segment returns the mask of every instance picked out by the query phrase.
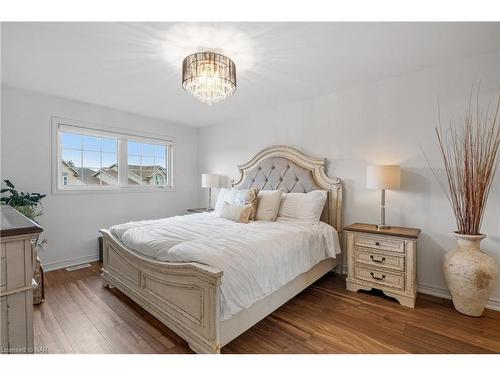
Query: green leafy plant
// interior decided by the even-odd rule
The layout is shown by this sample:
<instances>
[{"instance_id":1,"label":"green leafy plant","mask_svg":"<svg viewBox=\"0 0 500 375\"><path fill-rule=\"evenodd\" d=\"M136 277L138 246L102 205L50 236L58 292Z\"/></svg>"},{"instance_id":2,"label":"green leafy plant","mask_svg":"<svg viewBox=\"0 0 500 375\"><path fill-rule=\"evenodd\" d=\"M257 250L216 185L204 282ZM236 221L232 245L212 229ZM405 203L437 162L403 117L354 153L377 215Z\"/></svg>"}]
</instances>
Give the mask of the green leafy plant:
<instances>
[{"instance_id":1,"label":"green leafy plant","mask_svg":"<svg viewBox=\"0 0 500 375\"><path fill-rule=\"evenodd\" d=\"M41 200L47 195L38 193L29 193L21 192L17 191L14 184L9 180L4 180L5 184L7 187L0 190L0 193L3 194L8 193L9 195L0 197L0 201L2 204L9 205L15 208L24 215L32 220L34 220L43 214L43 210L41 208Z\"/></svg>"},{"instance_id":2,"label":"green leafy plant","mask_svg":"<svg viewBox=\"0 0 500 375\"><path fill-rule=\"evenodd\" d=\"M47 194L18 192L14 184L9 180L4 180L4 182L7 187L0 190L1 195L8 193L9 195L0 197L0 201L2 205L9 205L13 207L18 211L30 219L34 221L43 214L41 201ZM35 243L36 248L40 250L44 248L47 244L47 239L40 239L38 236Z\"/></svg>"}]
</instances>

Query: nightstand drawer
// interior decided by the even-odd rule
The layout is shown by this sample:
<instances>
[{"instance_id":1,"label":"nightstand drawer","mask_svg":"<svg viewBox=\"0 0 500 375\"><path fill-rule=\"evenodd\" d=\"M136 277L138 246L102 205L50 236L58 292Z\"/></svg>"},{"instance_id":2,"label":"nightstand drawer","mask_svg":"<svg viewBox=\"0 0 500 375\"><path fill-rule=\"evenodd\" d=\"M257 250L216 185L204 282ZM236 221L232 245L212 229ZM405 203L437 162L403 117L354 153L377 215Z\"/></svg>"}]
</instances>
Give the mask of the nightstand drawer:
<instances>
[{"instance_id":1,"label":"nightstand drawer","mask_svg":"<svg viewBox=\"0 0 500 375\"><path fill-rule=\"evenodd\" d=\"M360 234L356 233L354 236L354 246L358 246L362 247L397 252L404 253L405 249L405 241L398 239L389 239L387 236L383 237L374 235L366 234Z\"/></svg>"},{"instance_id":2,"label":"nightstand drawer","mask_svg":"<svg viewBox=\"0 0 500 375\"><path fill-rule=\"evenodd\" d=\"M384 268L400 271L404 272L405 268L405 259L404 255L395 255L394 253L380 252L371 251L367 249L358 248L354 247L354 261L357 263Z\"/></svg>"},{"instance_id":3,"label":"nightstand drawer","mask_svg":"<svg viewBox=\"0 0 500 375\"><path fill-rule=\"evenodd\" d=\"M372 269L356 266L354 266L354 277L361 280L386 286L398 289L405 289L405 275L403 274L395 273Z\"/></svg>"}]
</instances>

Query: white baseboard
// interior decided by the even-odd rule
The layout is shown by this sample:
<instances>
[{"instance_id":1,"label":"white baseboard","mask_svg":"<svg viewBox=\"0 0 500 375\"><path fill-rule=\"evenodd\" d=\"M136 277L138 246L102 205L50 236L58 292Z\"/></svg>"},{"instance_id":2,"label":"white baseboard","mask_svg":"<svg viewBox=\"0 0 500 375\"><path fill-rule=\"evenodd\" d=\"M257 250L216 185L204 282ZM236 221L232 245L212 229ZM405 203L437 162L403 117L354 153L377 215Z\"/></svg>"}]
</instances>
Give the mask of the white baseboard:
<instances>
[{"instance_id":1,"label":"white baseboard","mask_svg":"<svg viewBox=\"0 0 500 375\"><path fill-rule=\"evenodd\" d=\"M70 259L62 261L58 261L46 263L42 263L42 265L44 272L47 272L59 269L73 266L78 265L84 263L94 262L99 260L99 254L92 254L90 255L84 256Z\"/></svg>"},{"instance_id":2,"label":"white baseboard","mask_svg":"<svg viewBox=\"0 0 500 375\"><path fill-rule=\"evenodd\" d=\"M424 294L426 294L442 298L451 300L451 296L448 290L444 288L435 286L428 284L423 283L419 283L418 286L418 292Z\"/></svg>"},{"instance_id":3,"label":"white baseboard","mask_svg":"<svg viewBox=\"0 0 500 375\"><path fill-rule=\"evenodd\" d=\"M426 294L446 299L451 300L451 295L448 290L448 289L424 283L418 283L418 293ZM486 306L488 308L493 310L500 311L500 298L490 298ZM343 273L347 275L347 267L343 267Z\"/></svg>"},{"instance_id":4,"label":"white baseboard","mask_svg":"<svg viewBox=\"0 0 500 375\"><path fill-rule=\"evenodd\" d=\"M451 296L448 289L427 284L423 283L418 283L418 293L426 294L451 300ZM500 299L496 298L490 298L485 307L494 310L500 311Z\"/></svg>"}]
</instances>

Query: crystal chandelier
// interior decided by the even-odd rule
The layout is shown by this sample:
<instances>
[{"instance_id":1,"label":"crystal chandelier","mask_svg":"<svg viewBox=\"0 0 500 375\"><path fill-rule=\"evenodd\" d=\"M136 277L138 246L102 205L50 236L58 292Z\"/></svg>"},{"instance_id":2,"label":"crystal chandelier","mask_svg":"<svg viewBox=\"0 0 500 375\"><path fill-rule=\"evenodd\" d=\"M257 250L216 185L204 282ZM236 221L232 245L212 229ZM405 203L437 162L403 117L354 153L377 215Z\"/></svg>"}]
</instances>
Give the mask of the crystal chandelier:
<instances>
[{"instance_id":1,"label":"crystal chandelier","mask_svg":"<svg viewBox=\"0 0 500 375\"><path fill-rule=\"evenodd\" d=\"M189 55L183 60L182 77L182 84L184 89L200 101L209 105L216 103L224 99L236 91L236 67L234 62L226 56L213 52L200 52Z\"/></svg>"}]
</instances>

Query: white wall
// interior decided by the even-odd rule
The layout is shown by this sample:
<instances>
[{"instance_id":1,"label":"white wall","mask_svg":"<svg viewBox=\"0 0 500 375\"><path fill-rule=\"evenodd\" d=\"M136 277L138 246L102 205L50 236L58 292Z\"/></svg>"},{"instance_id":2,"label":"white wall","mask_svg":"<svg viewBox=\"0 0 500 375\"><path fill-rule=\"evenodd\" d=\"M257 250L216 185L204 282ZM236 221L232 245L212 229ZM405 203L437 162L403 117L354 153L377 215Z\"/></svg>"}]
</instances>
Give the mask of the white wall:
<instances>
[{"instance_id":1,"label":"white wall","mask_svg":"<svg viewBox=\"0 0 500 375\"><path fill-rule=\"evenodd\" d=\"M455 246L451 233L455 228L452 212L443 193L433 177L423 155L422 148L436 167L441 167L434 131L437 121L437 95L439 91L443 121L447 121L449 113L463 114L473 80L481 79L482 95L493 101L500 82L499 57L498 51L451 64L438 66L412 74L342 91L258 113L251 116L201 129L199 141L200 171L217 173L233 178L237 177L236 165L247 161L262 148L277 144L291 145L310 155L329 158L328 174L342 178L345 185L345 224L356 222L376 223L379 219L379 192L365 189L365 173L367 164L398 163L403 167L402 190L387 192L387 224L422 228L418 252L418 276L421 290L446 296L445 284L441 270L443 253ZM482 231L489 236L483 243L484 250L500 261L500 171L491 193ZM500 308L500 286L497 286L491 303ZM204 191L200 201L206 196Z\"/></svg>"},{"instance_id":2,"label":"white wall","mask_svg":"<svg viewBox=\"0 0 500 375\"><path fill-rule=\"evenodd\" d=\"M365 168L369 163L400 163L404 169L402 190L387 192L387 220L389 224L422 228L418 258L420 290L445 295L445 285L441 270L443 253L456 245L450 233L454 230L454 221L448 203L425 162L421 148L436 166L441 166L433 131L437 121L437 92L440 94L442 115L445 122L449 113L461 114L464 110L468 93L474 80L481 79L483 97L492 99L500 83L500 51L450 64L434 67L408 75L342 91L262 112L240 119L197 130L106 108L2 86L1 95L1 179L10 178L20 190L50 193L44 200L44 215L40 220L50 244L41 256L48 269L95 259L97 255L97 230L120 222L169 216L184 212L185 208L205 204L206 191L199 191L199 171L219 173L230 178L237 177L236 165L246 161L262 148L276 144L291 145L311 155L329 158L328 174L343 178L345 186L345 223L360 222L378 222L378 192L365 189ZM59 116L92 123L162 134L176 137L175 192L94 193L63 195L51 195L51 116ZM500 263L500 172L494 184L482 230L488 236L482 247ZM492 298L492 305L500 307L500 280Z\"/></svg>"},{"instance_id":3,"label":"white wall","mask_svg":"<svg viewBox=\"0 0 500 375\"><path fill-rule=\"evenodd\" d=\"M39 220L44 230L44 235L48 240L48 246L40 256L47 269L51 269L96 259L98 229L132 220L149 219L170 216L184 212L186 208L197 204L199 177L197 169L197 130L102 107L49 96L14 88L2 86L1 99L2 112L1 169L1 179L10 179L20 191L48 193L47 197L43 199L44 214ZM171 136L175 137L174 179L175 191L107 193L79 193L64 195L51 195L51 119L53 115L91 123Z\"/></svg>"}]
</instances>

